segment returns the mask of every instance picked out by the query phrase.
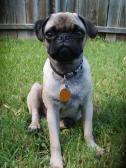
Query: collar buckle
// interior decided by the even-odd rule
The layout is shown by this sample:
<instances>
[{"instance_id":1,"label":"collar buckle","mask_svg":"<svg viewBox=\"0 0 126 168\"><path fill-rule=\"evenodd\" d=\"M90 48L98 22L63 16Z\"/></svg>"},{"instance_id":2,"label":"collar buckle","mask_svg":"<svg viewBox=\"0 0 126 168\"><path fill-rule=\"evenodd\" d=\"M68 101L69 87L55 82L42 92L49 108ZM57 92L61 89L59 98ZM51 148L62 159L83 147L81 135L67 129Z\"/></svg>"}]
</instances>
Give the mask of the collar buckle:
<instances>
[{"instance_id":1,"label":"collar buckle","mask_svg":"<svg viewBox=\"0 0 126 168\"><path fill-rule=\"evenodd\" d=\"M64 75L66 79L67 77L67 79L73 77L74 75L74 73L72 72L70 72Z\"/></svg>"}]
</instances>

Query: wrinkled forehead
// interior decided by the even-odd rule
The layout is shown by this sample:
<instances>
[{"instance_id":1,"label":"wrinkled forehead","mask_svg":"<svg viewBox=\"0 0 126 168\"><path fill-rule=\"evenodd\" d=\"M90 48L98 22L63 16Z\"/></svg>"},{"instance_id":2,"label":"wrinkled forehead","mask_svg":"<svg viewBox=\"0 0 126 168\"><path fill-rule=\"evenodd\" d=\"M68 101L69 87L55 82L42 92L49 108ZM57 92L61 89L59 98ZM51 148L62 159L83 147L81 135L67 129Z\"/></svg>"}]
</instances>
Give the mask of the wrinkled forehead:
<instances>
[{"instance_id":1,"label":"wrinkled forehead","mask_svg":"<svg viewBox=\"0 0 126 168\"><path fill-rule=\"evenodd\" d=\"M83 24L76 13L71 13L67 12L63 13L62 12L60 13L52 14L47 23L45 27L45 31L54 26L55 26L57 30L64 29L68 30L71 29L76 25L80 26L81 28L85 30L85 28Z\"/></svg>"}]
</instances>

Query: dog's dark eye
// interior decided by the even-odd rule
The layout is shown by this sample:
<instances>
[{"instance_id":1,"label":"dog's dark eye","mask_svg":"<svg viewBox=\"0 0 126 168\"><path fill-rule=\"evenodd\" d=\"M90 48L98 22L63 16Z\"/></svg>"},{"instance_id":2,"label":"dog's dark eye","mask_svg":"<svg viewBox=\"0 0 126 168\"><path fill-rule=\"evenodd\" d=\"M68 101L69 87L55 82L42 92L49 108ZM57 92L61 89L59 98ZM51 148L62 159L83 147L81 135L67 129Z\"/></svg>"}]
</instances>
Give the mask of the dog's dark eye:
<instances>
[{"instance_id":1,"label":"dog's dark eye","mask_svg":"<svg viewBox=\"0 0 126 168\"><path fill-rule=\"evenodd\" d=\"M83 35L85 33L80 29L78 29L73 32L79 35Z\"/></svg>"},{"instance_id":2,"label":"dog's dark eye","mask_svg":"<svg viewBox=\"0 0 126 168\"><path fill-rule=\"evenodd\" d=\"M80 36L84 36L85 32L80 28L79 27L75 27L73 31L73 33Z\"/></svg>"},{"instance_id":3,"label":"dog's dark eye","mask_svg":"<svg viewBox=\"0 0 126 168\"><path fill-rule=\"evenodd\" d=\"M51 39L54 35L54 32L53 31L49 31L48 33L47 31L45 35L47 39Z\"/></svg>"}]
</instances>

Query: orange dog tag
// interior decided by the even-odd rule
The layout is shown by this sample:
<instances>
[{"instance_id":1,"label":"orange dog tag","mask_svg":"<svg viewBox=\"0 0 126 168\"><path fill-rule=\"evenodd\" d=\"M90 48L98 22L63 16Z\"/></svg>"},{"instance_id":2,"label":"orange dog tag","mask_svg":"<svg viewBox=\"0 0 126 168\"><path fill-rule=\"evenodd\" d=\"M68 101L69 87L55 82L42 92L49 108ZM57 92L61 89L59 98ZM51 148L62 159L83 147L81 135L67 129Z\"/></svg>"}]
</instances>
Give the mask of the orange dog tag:
<instances>
[{"instance_id":1,"label":"orange dog tag","mask_svg":"<svg viewBox=\"0 0 126 168\"><path fill-rule=\"evenodd\" d=\"M71 92L66 88L62 88L64 89L61 89L59 97L61 102L64 102L65 103L69 101L71 97Z\"/></svg>"}]
</instances>

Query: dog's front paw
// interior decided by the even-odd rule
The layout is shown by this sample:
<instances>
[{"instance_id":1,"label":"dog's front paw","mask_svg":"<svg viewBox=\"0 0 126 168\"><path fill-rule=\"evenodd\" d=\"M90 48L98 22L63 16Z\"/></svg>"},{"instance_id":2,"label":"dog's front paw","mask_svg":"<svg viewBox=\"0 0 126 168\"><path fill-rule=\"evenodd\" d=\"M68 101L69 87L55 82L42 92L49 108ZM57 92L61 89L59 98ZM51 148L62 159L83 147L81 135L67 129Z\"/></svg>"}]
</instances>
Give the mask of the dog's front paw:
<instances>
[{"instance_id":1,"label":"dog's front paw","mask_svg":"<svg viewBox=\"0 0 126 168\"><path fill-rule=\"evenodd\" d=\"M63 168L63 163L62 158L54 157L56 158L52 157L50 161L51 167L52 168Z\"/></svg>"},{"instance_id":2,"label":"dog's front paw","mask_svg":"<svg viewBox=\"0 0 126 168\"><path fill-rule=\"evenodd\" d=\"M96 157L99 158L103 155L105 154L105 149L98 146L96 149Z\"/></svg>"},{"instance_id":3,"label":"dog's front paw","mask_svg":"<svg viewBox=\"0 0 126 168\"><path fill-rule=\"evenodd\" d=\"M98 146L92 138L88 137L88 139L86 136L87 145L92 148L96 151L96 158L100 158L104 153L105 155L105 149L100 147L101 146Z\"/></svg>"},{"instance_id":4,"label":"dog's front paw","mask_svg":"<svg viewBox=\"0 0 126 168\"><path fill-rule=\"evenodd\" d=\"M40 129L40 124L38 123L33 123L33 122L29 125L28 130L30 132L39 131Z\"/></svg>"}]
</instances>

